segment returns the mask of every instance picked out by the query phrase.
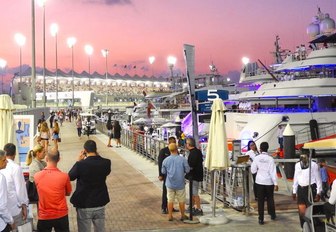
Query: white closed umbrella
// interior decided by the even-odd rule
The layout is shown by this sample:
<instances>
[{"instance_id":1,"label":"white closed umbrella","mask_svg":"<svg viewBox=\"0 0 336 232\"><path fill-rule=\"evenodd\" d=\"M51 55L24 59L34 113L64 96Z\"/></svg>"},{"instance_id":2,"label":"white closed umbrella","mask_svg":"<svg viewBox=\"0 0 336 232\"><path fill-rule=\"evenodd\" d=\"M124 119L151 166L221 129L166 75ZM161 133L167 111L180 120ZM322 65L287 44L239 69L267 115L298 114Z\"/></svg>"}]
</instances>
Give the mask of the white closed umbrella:
<instances>
[{"instance_id":1,"label":"white closed umbrella","mask_svg":"<svg viewBox=\"0 0 336 232\"><path fill-rule=\"evenodd\" d=\"M162 125L161 124L161 128L168 128L180 126L179 124L169 122L167 123L166 123Z\"/></svg>"},{"instance_id":2,"label":"white closed umbrella","mask_svg":"<svg viewBox=\"0 0 336 232\"><path fill-rule=\"evenodd\" d=\"M225 107L221 99L217 98L213 102L211 110L212 110L211 116L209 133L207 150L206 153L205 166L209 171L218 170L222 170L226 169L229 165L228 151L227 144L227 139L225 126L225 122L224 113Z\"/></svg>"},{"instance_id":3,"label":"white closed umbrella","mask_svg":"<svg viewBox=\"0 0 336 232\"><path fill-rule=\"evenodd\" d=\"M10 96L6 94L2 94L4 95L0 95L0 149L2 150L5 144L10 143L15 143L15 138L14 129L15 127L14 122L13 111L15 110L14 105Z\"/></svg>"},{"instance_id":4,"label":"white closed umbrella","mask_svg":"<svg viewBox=\"0 0 336 232\"><path fill-rule=\"evenodd\" d=\"M151 120L149 119L144 118L140 118L132 122L135 124L146 124L151 122Z\"/></svg>"},{"instance_id":5,"label":"white closed umbrella","mask_svg":"<svg viewBox=\"0 0 336 232\"><path fill-rule=\"evenodd\" d=\"M227 144L227 138L226 134L224 113L225 107L223 103L222 99L216 98L213 102L211 110L212 110L211 116L209 133L208 142L205 161L205 167L212 172L211 175L213 179L211 183L213 184L212 189L212 201L213 199L212 208L212 216L210 217L204 216L200 218L200 222L207 224L223 224L228 222L228 220L224 215L216 217L215 213L216 203L216 173L229 167L229 158Z\"/></svg>"}]
</instances>

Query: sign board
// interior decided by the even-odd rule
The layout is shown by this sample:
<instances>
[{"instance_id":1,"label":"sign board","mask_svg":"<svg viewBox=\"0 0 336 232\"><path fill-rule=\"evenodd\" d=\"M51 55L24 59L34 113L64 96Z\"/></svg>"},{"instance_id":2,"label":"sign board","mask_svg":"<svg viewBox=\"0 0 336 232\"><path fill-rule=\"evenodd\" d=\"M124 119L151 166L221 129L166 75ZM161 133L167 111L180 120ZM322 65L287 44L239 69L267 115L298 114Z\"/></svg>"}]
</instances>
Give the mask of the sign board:
<instances>
[{"instance_id":1,"label":"sign board","mask_svg":"<svg viewBox=\"0 0 336 232\"><path fill-rule=\"evenodd\" d=\"M28 151L32 149L34 144L34 116L32 115L14 115L15 129L15 133L17 146L17 150L19 155L19 162L22 167L23 172L27 172L28 168L25 163Z\"/></svg>"},{"instance_id":2,"label":"sign board","mask_svg":"<svg viewBox=\"0 0 336 232\"><path fill-rule=\"evenodd\" d=\"M196 100L198 100L198 102L205 102L212 101L217 98L222 98L220 99L226 100L228 99L229 93L227 90L222 90L211 89L207 90L200 90L196 92Z\"/></svg>"}]
</instances>

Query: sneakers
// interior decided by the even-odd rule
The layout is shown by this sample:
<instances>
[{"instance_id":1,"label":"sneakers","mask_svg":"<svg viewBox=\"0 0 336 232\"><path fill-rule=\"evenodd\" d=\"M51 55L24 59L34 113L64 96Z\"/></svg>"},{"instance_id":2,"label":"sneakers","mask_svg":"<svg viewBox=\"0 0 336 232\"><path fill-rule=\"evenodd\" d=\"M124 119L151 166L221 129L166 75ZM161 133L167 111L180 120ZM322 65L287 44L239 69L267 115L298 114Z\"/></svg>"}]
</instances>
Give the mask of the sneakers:
<instances>
[{"instance_id":1,"label":"sneakers","mask_svg":"<svg viewBox=\"0 0 336 232\"><path fill-rule=\"evenodd\" d=\"M182 215L184 216L181 216L180 221L188 220L190 218L186 215Z\"/></svg>"},{"instance_id":2,"label":"sneakers","mask_svg":"<svg viewBox=\"0 0 336 232\"><path fill-rule=\"evenodd\" d=\"M168 210L166 209L162 209L161 212L163 214L168 214Z\"/></svg>"},{"instance_id":3,"label":"sneakers","mask_svg":"<svg viewBox=\"0 0 336 232\"><path fill-rule=\"evenodd\" d=\"M186 213L190 213L190 208L188 207L185 211ZM196 211L195 210L194 206L192 209L192 212Z\"/></svg>"},{"instance_id":4,"label":"sneakers","mask_svg":"<svg viewBox=\"0 0 336 232\"><path fill-rule=\"evenodd\" d=\"M203 216L203 212L202 209L195 209L192 214L195 216Z\"/></svg>"},{"instance_id":5,"label":"sneakers","mask_svg":"<svg viewBox=\"0 0 336 232\"><path fill-rule=\"evenodd\" d=\"M195 216L202 216L203 214L203 213L202 209L200 209L192 208L192 215ZM186 211L186 213L190 213L189 207Z\"/></svg>"}]
</instances>

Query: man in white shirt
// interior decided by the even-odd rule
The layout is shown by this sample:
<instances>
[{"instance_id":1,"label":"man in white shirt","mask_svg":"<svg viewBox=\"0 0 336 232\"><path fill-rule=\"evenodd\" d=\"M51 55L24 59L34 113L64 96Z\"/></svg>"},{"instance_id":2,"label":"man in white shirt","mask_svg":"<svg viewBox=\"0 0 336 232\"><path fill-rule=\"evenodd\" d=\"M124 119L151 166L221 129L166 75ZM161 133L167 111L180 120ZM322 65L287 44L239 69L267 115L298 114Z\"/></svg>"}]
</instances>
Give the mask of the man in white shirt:
<instances>
[{"instance_id":1,"label":"man in white shirt","mask_svg":"<svg viewBox=\"0 0 336 232\"><path fill-rule=\"evenodd\" d=\"M278 191L276 170L276 166L273 158L267 154L269 146L268 142L262 142L260 145L260 154L254 158L253 162L251 166L251 170L252 174L256 174L256 184L257 190L258 206L259 224L262 225L264 224L264 202L267 198L267 205L268 213L271 217L271 220L275 220L276 217L274 201L274 191Z\"/></svg>"},{"instance_id":2,"label":"man in white shirt","mask_svg":"<svg viewBox=\"0 0 336 232\"><path fill-rule=\"evenodd\" d=\"M7 198L8 200L7 187L6 180L5 176L0 173L0 231L5 232L9 232L10 230L15 228L15 226L13 218L10 213L7 207ZM0 150L0 171L6 168L7 162L4 150Z\"/></svg>"},{"instance_id":3,"label":"man in white shirt","mask_svg":"<svg viewBox=\"0 0 336 232\"><path fill-rule=\"evenodd\" d=\"M27 207L29 202L27 194L26 186L22 170L20 166L14 162L15 157L16 153L16 147L13 143L9 143L4 146L4 150L6 155L7 161L8 162L6 168L1 170L0 171L6 178L8 198L7 207L11 215L14 219L15 225L18 226L24 224L27 217Z\"/></svg>"},{"instance_id":4,"label":"man in white shirt","mask_svg":"<svg viewBox=\"0 0 336 232\"><path fill-rule=\"evenodd\" d=\"M309 184L309 161L307 155L301 155L300 160L295 166L295 170L293 184L293 200L297 200L299 215L301 227L303 227L304 219L305 212L307 207L312 204L312 200L308 194L309 192L309 185L311 188L312 196L315 202L320 200L320 194L322 190L322 182L320 172L317 163L311 161L311 181Z\"/></svg>"}]
</instances>

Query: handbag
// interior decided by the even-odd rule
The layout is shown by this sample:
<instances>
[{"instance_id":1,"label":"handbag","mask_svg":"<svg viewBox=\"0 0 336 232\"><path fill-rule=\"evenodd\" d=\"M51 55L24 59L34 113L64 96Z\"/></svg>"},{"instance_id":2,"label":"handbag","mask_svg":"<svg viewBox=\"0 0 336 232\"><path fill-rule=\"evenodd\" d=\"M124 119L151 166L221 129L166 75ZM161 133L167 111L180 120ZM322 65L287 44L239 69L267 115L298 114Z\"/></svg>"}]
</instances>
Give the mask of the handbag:
<instances>
[{"instance_id":1,"label":"handbag","mask_svg":"<svg viewBox=\"0 0 336 232\"><path fill-rule=\"evenodd\" d=\"M32 229L32 223L29 221L28 221L23 224L17 227L18 231L19 232L30 232L34 231Z\"/></svg>"},{"instance_id":2,"label":"handbag","mask_svg":"<svg viewBox=\"0 0 336 232\"><path fill-rule=\"evenodd\" d=\"M61 138L60 137L56 139L58 140L56 141L61 142Z\"/></svg>"},{"instance_id":3,"label":"handbag","mask_svg":"<svg viewBox=\"0 0 336 232\"><path fill-rule=\"evenodd\" d=\"M38 194L37 189L35 183L36 182L27 181L26 184L28 198L30 203L37 202L38 200Z\"/></svg>"}]
</instances>

